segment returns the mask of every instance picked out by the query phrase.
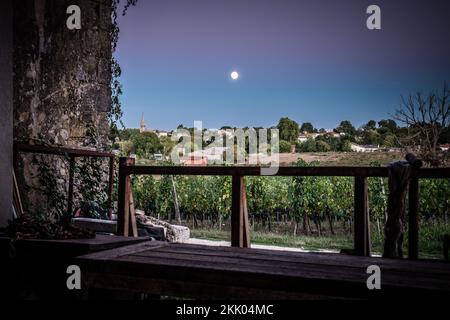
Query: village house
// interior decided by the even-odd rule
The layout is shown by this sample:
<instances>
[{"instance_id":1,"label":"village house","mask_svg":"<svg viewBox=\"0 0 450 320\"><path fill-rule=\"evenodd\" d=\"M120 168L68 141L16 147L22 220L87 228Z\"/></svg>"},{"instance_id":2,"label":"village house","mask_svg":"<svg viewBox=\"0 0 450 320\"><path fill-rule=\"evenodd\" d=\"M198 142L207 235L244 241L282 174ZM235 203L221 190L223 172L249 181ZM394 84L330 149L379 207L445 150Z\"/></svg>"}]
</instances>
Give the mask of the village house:
<instances>
[{"instance_id":1,"label":"village house","mask_svg":"<svg viewBox=\"0 0 450 320\"><path fill-rule=\"evenodd\" d=\"M360 145L353 143L351 143L351 150L354 152L364 152L362 153L371 152L375 152L380 150L379 146L369 145Z\"/></svg>"}]
</instances>

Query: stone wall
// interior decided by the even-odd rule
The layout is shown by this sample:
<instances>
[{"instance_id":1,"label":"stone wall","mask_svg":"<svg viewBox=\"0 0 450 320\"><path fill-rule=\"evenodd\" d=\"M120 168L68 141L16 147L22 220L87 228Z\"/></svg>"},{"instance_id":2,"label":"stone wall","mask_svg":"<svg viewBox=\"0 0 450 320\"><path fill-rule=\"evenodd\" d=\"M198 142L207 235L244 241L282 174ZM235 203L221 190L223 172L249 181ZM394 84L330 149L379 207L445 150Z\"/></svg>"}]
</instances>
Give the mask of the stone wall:
<instances>
[{"instance_id":1,"label":"stone wall","mask_svg":"<svg viewBox=\"0 0 450 320\"><path fill-rule=\"evenodd\" d=\"M14 2L14 140L28 143L81 148L88 147L101 150L106 146L109 128L108 123L108 111L111 104L111 92L110 88L111 76L111 0L23 0ZM19 164L21 174L19 178L26 209L32 211L46 210L51 201L43 183L42 169L38 166L44 162L47 169L55 174L54 180L61 195L67 191L68 169L66 160L49 156L39 156L21 155ZM69 30L66 25L66 21L69 16L66 12L69 5L78 5L81 10L81 30Z\"/></svg>"},{"instance_id":2,"label":"stone wall","mask_svg":"<svg viewBox=\"0 0 450 320\"><path fill-rule=\"evenodd\" d=\"M12 146L13 132L12 97L13 93L12 76L12 0L2 0L0 3L0 41L1 45L0 52L0 126L1 130L0 141L0 227L5 226L12 215Z\"/></svg>"}]
</instances>

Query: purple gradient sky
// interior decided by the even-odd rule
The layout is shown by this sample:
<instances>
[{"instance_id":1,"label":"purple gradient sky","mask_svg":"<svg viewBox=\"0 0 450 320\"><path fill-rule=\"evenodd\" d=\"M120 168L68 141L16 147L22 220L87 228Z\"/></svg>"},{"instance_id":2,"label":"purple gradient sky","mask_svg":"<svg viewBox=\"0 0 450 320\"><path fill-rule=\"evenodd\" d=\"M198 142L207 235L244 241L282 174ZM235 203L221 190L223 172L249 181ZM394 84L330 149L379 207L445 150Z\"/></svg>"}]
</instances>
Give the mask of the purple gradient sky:
<instances>
[{"instance_id":1,"label":"purple gradient sky","mask_svg":"<svg viewBox=\"0 0 450 320\"><path fill-rule=\"evenodd\" d=\"M116 55L122 67L124 123L128 127L137 127L143 111L148 127L169 130L181 123L193 127L193 120L203 120L206 127L237 126L270 126L276 124L280 117L288 116L301 123L310 120L316 127L333 128L342 120L348 119L358 126L370 119L378 120L389 117L398 105L401 94L441 87L445 80L450 81L450 0L421 1L309 0L141 0L120 21L121 34ZM371 4L378 4L382 10L382 31L369 31L366 27L366 7ZM228 74L237 69L241 76L238 81L232 82Z\"/></svg>"}]
</instances>

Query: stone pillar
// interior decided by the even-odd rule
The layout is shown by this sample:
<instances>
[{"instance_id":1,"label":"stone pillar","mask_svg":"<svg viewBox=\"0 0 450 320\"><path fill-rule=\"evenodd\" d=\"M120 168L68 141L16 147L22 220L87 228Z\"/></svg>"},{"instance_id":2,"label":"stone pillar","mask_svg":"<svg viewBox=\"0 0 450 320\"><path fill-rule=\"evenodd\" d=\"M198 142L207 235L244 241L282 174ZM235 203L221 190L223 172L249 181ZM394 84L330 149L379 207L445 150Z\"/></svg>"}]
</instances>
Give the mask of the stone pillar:
<instances>
[{"instance_id":1,"label":"stone pillar","mask_svg":"<svg viewBox=\"0 0 450 320\"><path fill-rule=\"evenodd\" d=\"M0 126L1 130L0 139L0 227L6 226L7 222L12 216L12 161L13 123L13 106L12 102L13 96L13 90L12 79L13 75L12 58L13 51L12 50L12 0L4 0L0 2L0 41L1 45L0 52Z\"/></svg>"},{"instance_id":2,"label":"stone pillar","mask_svg":"<svg viewBox=\"0 0 450 320\"><path fill-rule=\"evenodd\" d=\"M14 139L19 142L76 148L87 147L99 150L104 149L108 139L109 128L108 121L108 112L111 105L111 60L112 56L111 39L111 0L22 0L14 2L14 24L13 28L14 48ZM54 207L66 197L68 186L68 165L67 160L51 156L38 156L20 155L19 160L19 179L26 210L43 213L48 212L49 207ZM81 30L68 30L66 23L68 17L67 8L73 4L81 8ZM58 188L58 192L50 192L52 200L41 182L47 180L42 174L42 168L37 163L46 163L45 172L53 174Z\"/></svg>"}]
</instances>

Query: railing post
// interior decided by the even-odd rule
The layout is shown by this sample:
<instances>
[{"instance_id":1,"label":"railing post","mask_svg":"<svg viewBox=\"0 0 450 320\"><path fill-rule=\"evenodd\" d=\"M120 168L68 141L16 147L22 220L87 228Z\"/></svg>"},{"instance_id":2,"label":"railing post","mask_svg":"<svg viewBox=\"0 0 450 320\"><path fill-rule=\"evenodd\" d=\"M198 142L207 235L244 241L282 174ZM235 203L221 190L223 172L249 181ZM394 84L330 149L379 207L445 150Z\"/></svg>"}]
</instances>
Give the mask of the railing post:
<instances>
[{"instance_id":1,"label":"railing post","mask_svg":"<svg viewBox=\"0 0 450 320\"><path fill-rule=\"evenodd\" d=\"M74 184L74 180L75 162L75 158L72 154L70 157L69 164L69 181L68 200L68 212L71 216L73 213L73 202Z\"/></svg>"},{"instance_id":2,"label":"railing post","mask_svg":"<svg viewBox=\"0 0 450 320\"><path fill-rule=\"evenodd\" d=\"M117 231L118 235L125 236L129 236L130 210L130 204L131 182L130 178L125 167L134 165L134 159L123 157L121 157L119 161L118 193L118 203L117 226Z\"/></svg>"},{"instance_id":3,"label":"railing post","mask_svg":"<svg viewBox=\"0 0 450 320\"><path fill-rule=\"evenodd\" d=\"M112 218L112 214L113 206L112 197L114 182L114 167L115 157L113 156L112 155L109 159L109 179L108 184L109 182L108 189L108 212L110 220Z\"/></svg>"},{"instance_id":4,"label":"railing post","mask_svg":"<svg viewBox=\"0 0 450 320\"><path fill-rule=\"evenodd\" d=\"M231 245L234 247L246 248L250 247L250 241L248 219L248 214L247 210L246 197L245 178L237 174L232 176L232 202L231 231Z\"/></svg>"},{"instance_id":5,"label":"railing post","mask_svg":"<svg viewBox=\"0 0 450 320\"><path fill-rule=\"evenodd\" d=\"M414 172L409 184L409 190L408 199L409 205L408 220L408 259L418 259L418 234L419 224L418 220L419 206L419 185L417 177Z\"/></svg>"},{"instance_id":6,"label":"railing post","mask_svg":"<svg viewBox=\"0 0 450 320\"><path fill-rule=\"evenodd\" d=\"M367 178L363 176L355 176L354 193L354 244L355 254L361 256L370 256L370 240L369 229L368 206L368 195Z\"/></svg>"}]
</instances>

